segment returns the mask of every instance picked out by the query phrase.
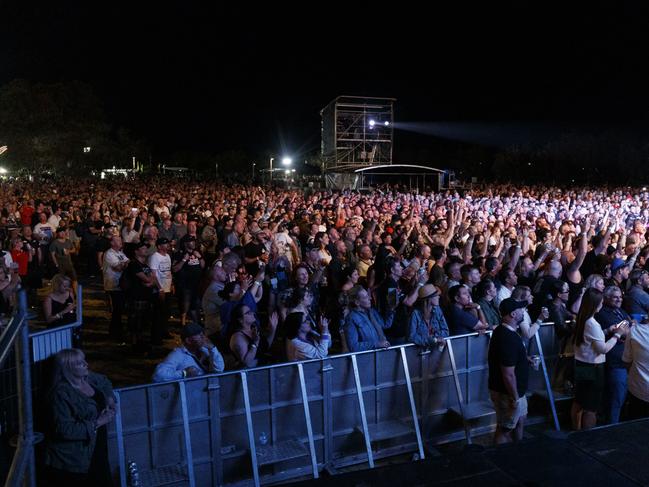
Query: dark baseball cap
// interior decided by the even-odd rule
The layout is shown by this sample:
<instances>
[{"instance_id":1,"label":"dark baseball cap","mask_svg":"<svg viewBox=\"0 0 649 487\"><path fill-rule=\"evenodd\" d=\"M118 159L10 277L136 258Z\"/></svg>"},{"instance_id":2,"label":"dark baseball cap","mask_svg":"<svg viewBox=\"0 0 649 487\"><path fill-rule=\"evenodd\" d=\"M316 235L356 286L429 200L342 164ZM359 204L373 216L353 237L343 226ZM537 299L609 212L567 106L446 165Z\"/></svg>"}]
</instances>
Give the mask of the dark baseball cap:
<instances>
[{"instance_id":1,"label":"dark baseball cap","mask_svg":"<svg viewBox=\"0 0 649 487\"><path fill-rule=\"evenodd\" d=\"M135 245L134 249L137 250L143 247L146 247L147 249L150 247L146 242L142 241L140 242L135 244Z\"/></svg>"},{"instance_id":2,"label":"dark baseball cap","mask_svg":"<svg viewBox=\"0 0 649 487\"><path fill-rule=\"evenodd\" d=\"M156 240L156 245L163 245L168 244L170 243L169 239L165 238L166 237L161 237Z\"/></svg>"},{"instance_id":3,"label":"dark baseball cap","mask_svg":"<svg viewBox=\"0 0 649 487\"><path fill-rule=\"evenodd\" d=\"M524 308L528 306L528 301L518 301L512 298L505 298L500 304L499 309L502 316L510 315L514 310Z\"/></svg>"}]
</instances>

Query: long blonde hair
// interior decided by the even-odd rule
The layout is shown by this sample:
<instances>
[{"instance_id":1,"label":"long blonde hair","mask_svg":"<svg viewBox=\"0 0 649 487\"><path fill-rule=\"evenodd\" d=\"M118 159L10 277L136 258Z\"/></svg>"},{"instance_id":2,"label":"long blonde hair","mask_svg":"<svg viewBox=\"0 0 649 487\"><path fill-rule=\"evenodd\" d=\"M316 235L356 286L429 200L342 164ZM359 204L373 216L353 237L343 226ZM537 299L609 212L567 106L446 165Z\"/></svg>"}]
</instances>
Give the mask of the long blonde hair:
<instances>
[{"instance_id":1,"label":"long blonde hair","mask_svg":"<svg viewBox=\"0 0 649 487\"><path fill-rule=\"evenodd\" d=\"M54 367L52 381L52 392L63 382L66 382L76 388L73 378L72 370L74 365L74 362L84 357L84 353L78 349L71 348L69 349L63 349L54 355Z\"/></svg>"}]
</instances>

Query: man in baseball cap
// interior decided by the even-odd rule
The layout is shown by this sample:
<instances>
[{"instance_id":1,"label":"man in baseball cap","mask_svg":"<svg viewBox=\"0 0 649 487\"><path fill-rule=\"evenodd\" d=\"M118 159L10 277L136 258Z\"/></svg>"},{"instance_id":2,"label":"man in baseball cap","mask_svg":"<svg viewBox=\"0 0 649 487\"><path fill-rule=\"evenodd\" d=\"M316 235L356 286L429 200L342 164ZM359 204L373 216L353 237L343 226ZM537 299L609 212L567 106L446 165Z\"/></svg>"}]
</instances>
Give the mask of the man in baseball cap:
<instances>
[{"instance_id":1,"label":"man in baseball cap","mask_svg":"<svg viewBox=\"0 0 649 487\"><path fill-rule=\"evenodd\" d=\"M523 311L528 303L524 301L518 301L512 298L506 298L501 302L499 307L502 318L502 324L494 329L489 346L488 356L489 372L488 384L491 398L496 412L497 424L494 440L496 444L522 440L524 424L527 414L527 401L525 395L528 383L529 364L525 347L517 330L524 317Z\"/></svg>"},{"instance_id":2,"label":"man in baseball cap","mask_svg":"<svg viewBox=\"0 0 649 487\"><path fill-rule=\"evenodd\" d=\"M215 345L205 336L203 327L197 323L191 322L182 328L180 335L183 346L176 348L157 366L153 376L153 382L161 382L198 376L206 374L223 372L224 368L224 361L222 356Z\"/></svg>"}]
</instances>

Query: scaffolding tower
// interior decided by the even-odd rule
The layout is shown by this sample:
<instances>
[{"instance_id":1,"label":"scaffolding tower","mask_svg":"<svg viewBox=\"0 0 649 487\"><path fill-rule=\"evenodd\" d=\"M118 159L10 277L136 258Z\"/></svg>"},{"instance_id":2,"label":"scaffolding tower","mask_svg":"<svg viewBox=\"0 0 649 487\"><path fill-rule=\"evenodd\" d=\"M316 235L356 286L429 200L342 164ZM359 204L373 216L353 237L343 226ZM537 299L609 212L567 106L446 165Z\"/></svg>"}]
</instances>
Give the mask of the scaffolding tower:
<instances>
[{"instance_id":1,"label":"scaffolding tower","mask_svg":"<svg viewBox=\"0 0 649 487\"><path fill-rule=\"evenodd\" d=\"M365 167L392 164L393 142L394 103L397 99L387 98L344 96L339 96L321 110L321 130L322 136L321 149L324 162L324 168L326 172L348 172Z\"/></svg>"}]
</instances>

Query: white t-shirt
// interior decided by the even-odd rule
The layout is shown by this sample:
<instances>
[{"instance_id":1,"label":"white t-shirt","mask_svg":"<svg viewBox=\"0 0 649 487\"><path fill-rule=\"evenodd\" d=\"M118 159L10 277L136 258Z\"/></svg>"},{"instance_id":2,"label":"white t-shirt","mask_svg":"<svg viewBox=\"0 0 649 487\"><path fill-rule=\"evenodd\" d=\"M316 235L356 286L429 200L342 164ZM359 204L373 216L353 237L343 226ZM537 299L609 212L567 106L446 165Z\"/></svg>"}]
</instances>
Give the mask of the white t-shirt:
<instances>
[{"instance_id":1,"label":"white t-shirt","mask_svg":"<svg viewBox=\"0 0 649 487\"><path fill-rule=\"evenodd\" d=\"M169 254L163 255L158 252L154 252L148 259L148 265L154 273L163 291L167 293L171 291L172 282L171 261Z\"/></svg>"},{"instance_id":2,"label":"white t-shirt","mask_svg":"<svg viewBox=\"0 0 649 487\"><path fill-rule=\"evenodd\" d=\"M58 227L61 219L61 217L55 214L52 214L48 219L48 223L55 231Z\"/></svg>"},{"instance_id":3,"label":"white t-shirt","mask_svg":"<svg viewBox=\"0 0 649 487\"><path fill-rule=\"evenodd\" d=\"M575 359L582 362L594 364L603 363L606 361L606 355L596 352L593 346L594 342L600 341L604 343L606 341L605 336L600 324L593 318L591 318L586 321L584 331L584 342L578 346L576 346L574 351Z\"/></svg>"},{"instance_id":4,"label":"white t-shirt","mask_svg":"<svg viewBox=\"0 0 649 487\"><path fill-rule=\"evenodd\" d=\"M168 207L163 205L164 206L161 206L155 205L154 210L154 212L160 215L164 212L170 215L171 213Z\"/></svg>"},{"instance_id":5,"label":"white t-shirt","mask_svg":"<svg viewBox=\"0 0 649 487\"><path fill-rule=\"evenodd\" d=\"M626 339L622 358L624 362L631 363L628 376L628 389L635 397L649 403L649 324L640 324L632 327L630 332Z\"/></svg>"},{"instance_id":6,"label":"white t-shirt","mask_svg":"<svg viewBox=\"0 0 649 487\"><path fill-rule=\"evenodd\" d=\"M34 232L35 236L39 239L41 245L47 245L52 240L54 231L53 227L48 223L37 223L34 227Z\"/></svg>"},{"instance_id":7,"label":"white t-shirt","mask_svg":"<svg viewBox=\"0 0 649 487\"><path fill-rule=\"evenodd\" d=\"M103 271L104 291L111 291L120 290L119 281L123 271L117 270L113 267L121 263L129 260L125 254L121 251L116 251L112 248L110 248L104 253L103 260Z\"/></svg>"}]
</instances>

